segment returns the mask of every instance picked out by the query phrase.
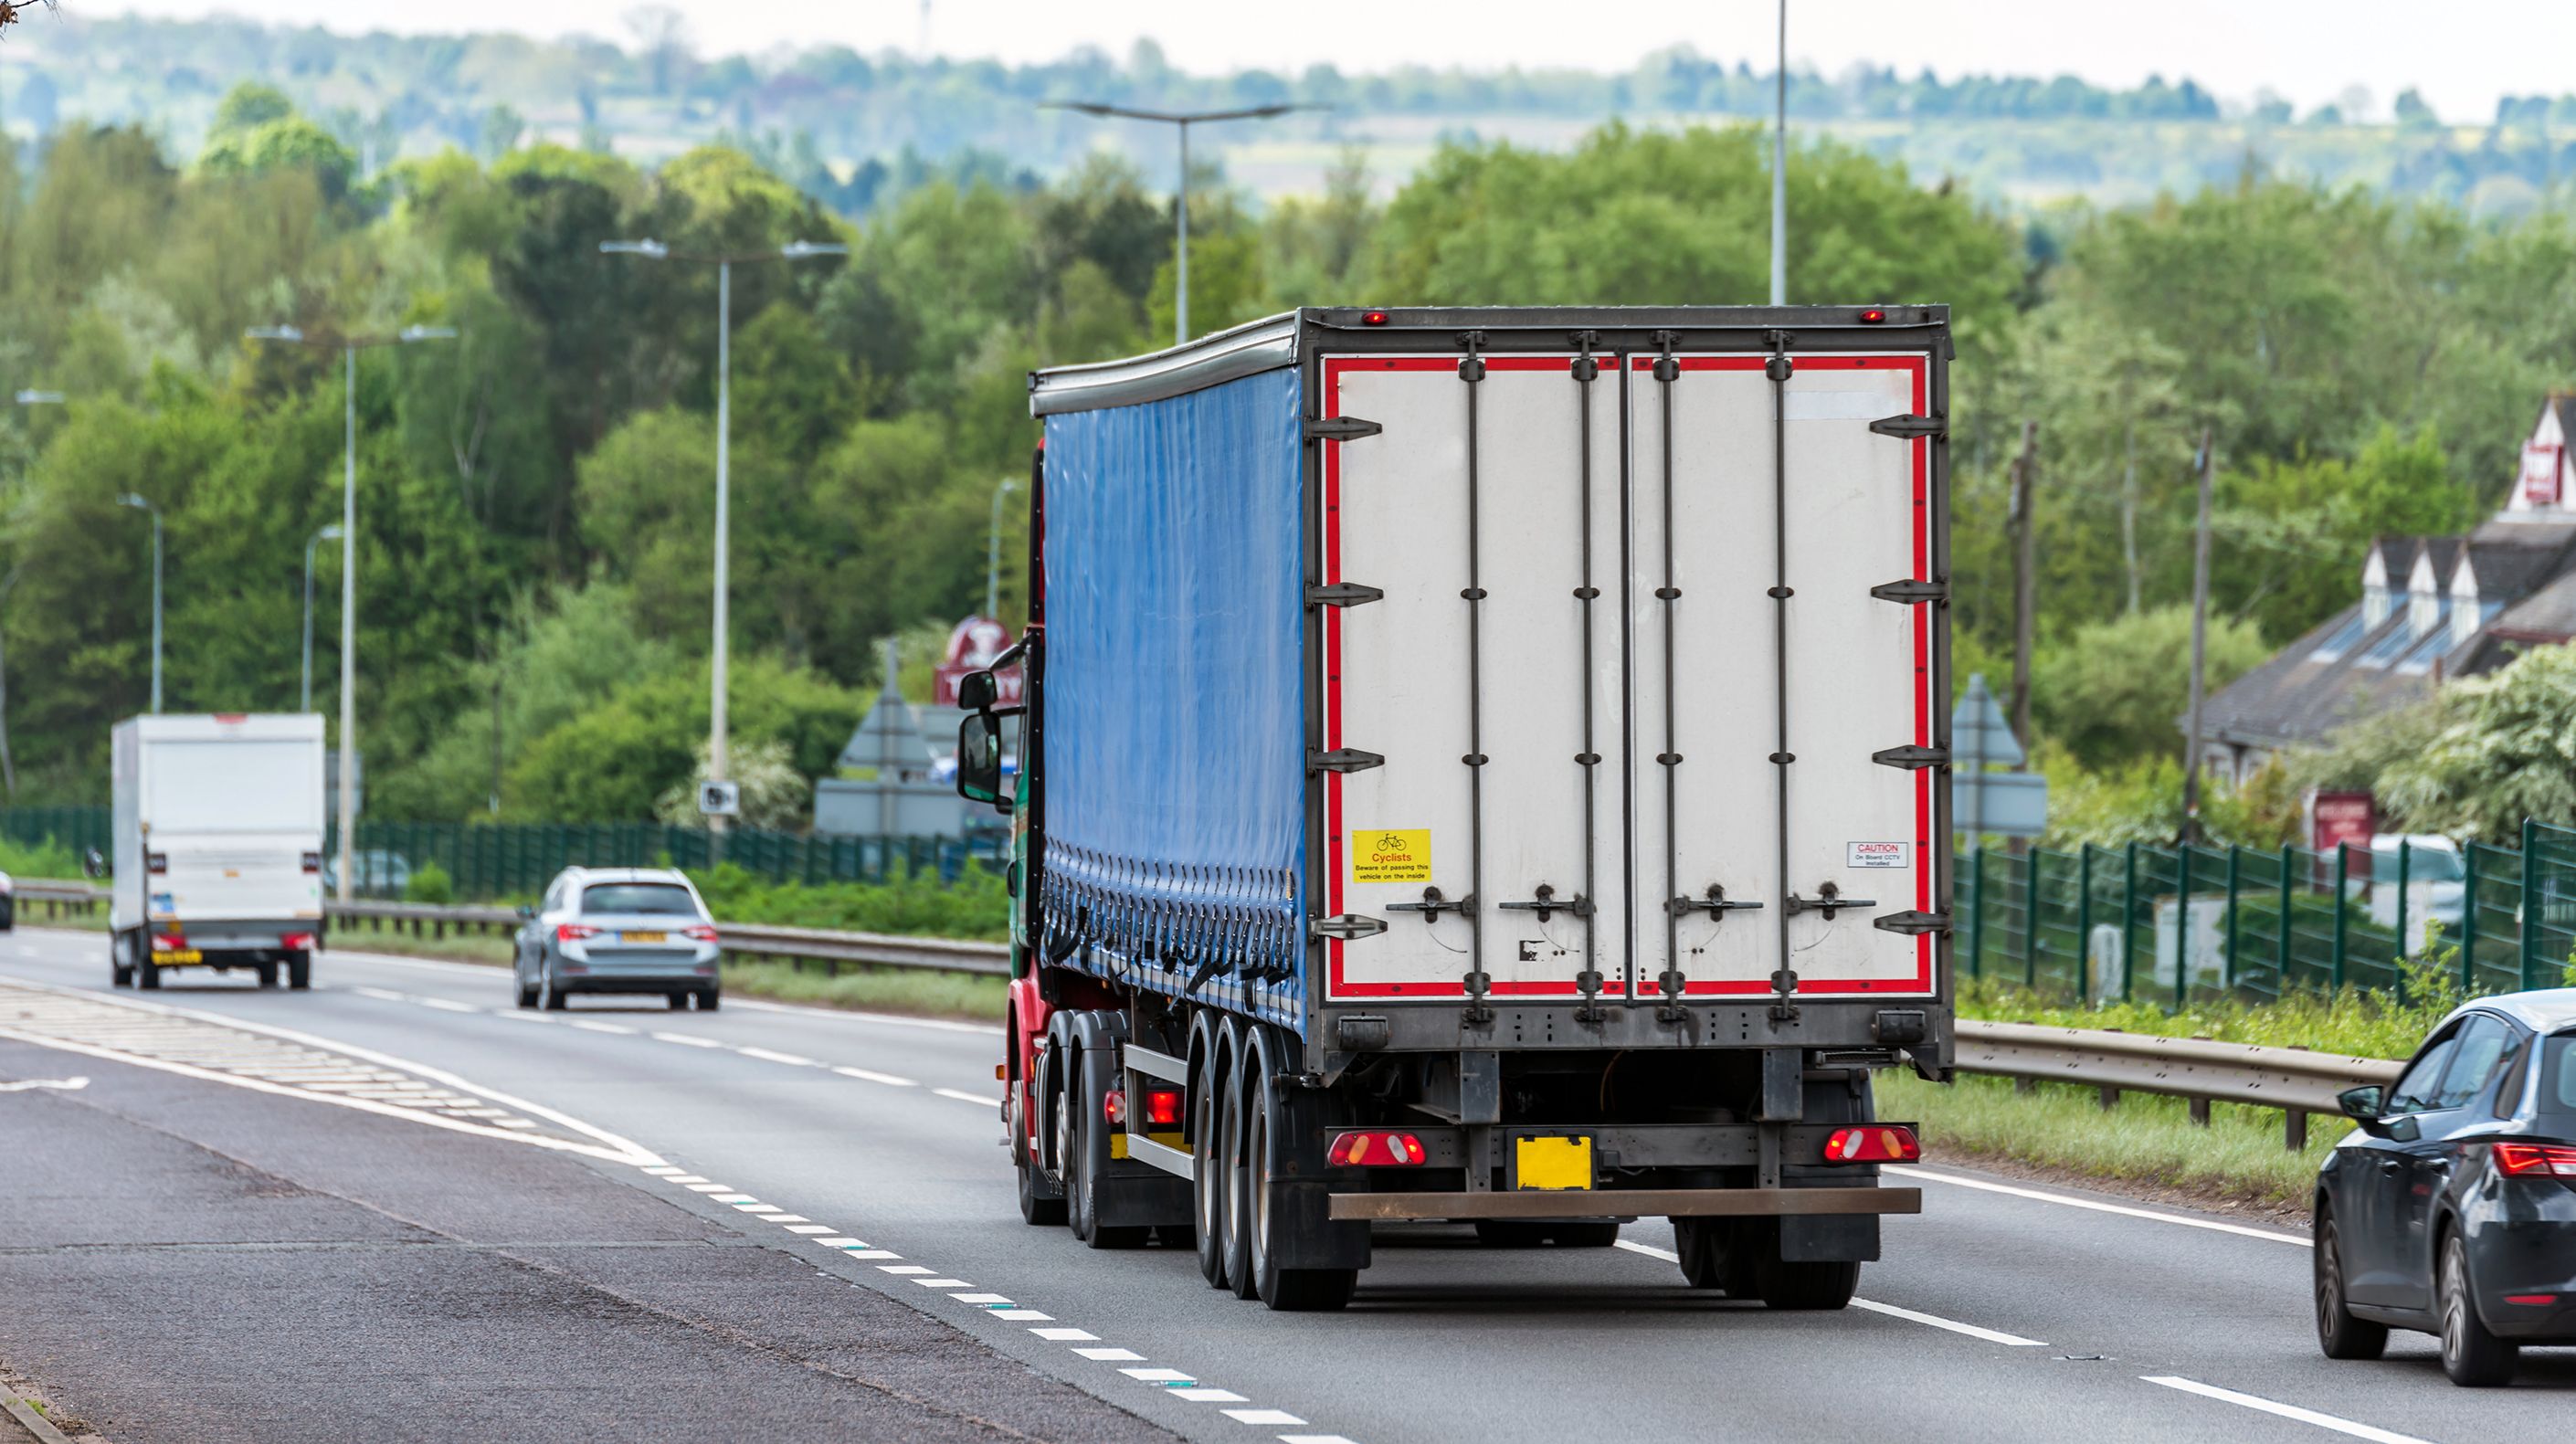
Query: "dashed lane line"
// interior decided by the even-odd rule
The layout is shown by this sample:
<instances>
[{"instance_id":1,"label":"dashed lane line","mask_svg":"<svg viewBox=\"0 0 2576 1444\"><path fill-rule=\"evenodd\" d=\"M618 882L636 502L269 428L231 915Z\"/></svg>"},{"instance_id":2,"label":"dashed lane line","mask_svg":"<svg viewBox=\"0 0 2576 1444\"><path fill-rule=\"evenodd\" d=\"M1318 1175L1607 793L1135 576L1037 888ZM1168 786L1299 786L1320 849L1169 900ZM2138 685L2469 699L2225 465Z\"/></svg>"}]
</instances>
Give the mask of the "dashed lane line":
<instances>
[{"instance_id":1,"label":"dashed lane line","mask_svg":"<svg viewBox=\"0 0 2576 1444\"><path fill-rule=\"evenodd\" d=\"M2168 1376L2140 1376L2145 1382L2207 1398L2381 1444L2430 1444L2421 1438L2379 1428L2321 1412L2223 1388L2187 1378Z\"/></svg>"},{"instance_id":2,"label":"dashed lane line","mask_svg":"<svg viewBox=\"0 0 2576 1444\"><path fill-rule=\"evenodd\" d=\"M937 1096L959 1101L991 1107L1000 1107L1003 1101L1000 1097L990 1097L947 1088L935 1088L931 1091Z\"/></svg>"},{"instance_id":3,"label":"dashed lane line","mask_svg":"<svg viewBox=\"0 0 2576 1444\"><path fill-rule=\"evenodd\" d=\"M1870 1300L1853 1298L1850 1306L1866 1311L1928 1326L1997 1344L2014 1347L2048 1347L2044 1342L1943 1317ZM1678 1253L1623 1239L1616 1241L1617 1248L1679 1264Z\"/></svg>"}]
</instances>

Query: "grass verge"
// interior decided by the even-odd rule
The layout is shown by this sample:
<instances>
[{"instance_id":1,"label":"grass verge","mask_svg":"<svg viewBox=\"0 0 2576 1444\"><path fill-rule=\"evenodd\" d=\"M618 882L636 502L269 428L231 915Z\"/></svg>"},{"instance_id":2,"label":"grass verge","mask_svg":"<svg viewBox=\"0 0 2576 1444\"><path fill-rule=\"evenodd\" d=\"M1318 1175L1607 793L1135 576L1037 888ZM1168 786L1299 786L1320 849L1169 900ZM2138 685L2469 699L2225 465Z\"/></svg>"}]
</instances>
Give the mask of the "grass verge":
<instances>
[{"instance_id":1,"label":"grass verge","mask_svg":"<svg viewBox=\"0 0 2576 1444\"><path fill-rule=\"evenodd\" d=\"M2215 1103L2209 1127L2191 1124L2184 1100L2132 1093L2105 1111L2093 1090L2050 1083L2019 1093L2009 1079L1964 1076L1951 1085L1927 1084L1909 1072L1891 1069L1877 1075L1877 1110L1884 1118L1919 1122L1929 1158L1969 1164L1994 1161L2114 1182L2161 1198L2305 1213L2319 1163L2351 1126L2341 1118L2311 1114L2308 1147L2294 1152L2283 1147L2283 1115L2277 1110Z\"/></svg>"},{"instance_id":2,"label":"grass verge","mask_svg":"<svg viewBox=\"0 0 2576 1444\"><path fill-rule=\"evenodd\" d=\"M816 967L801 971L782 961L729 962L724 972L726 990L740 995L822 1006L998 1023L1006 1011L1007 981L999 977L925 970L846 966L836 975L828 975Z\"/></svg>"}]
</instances>

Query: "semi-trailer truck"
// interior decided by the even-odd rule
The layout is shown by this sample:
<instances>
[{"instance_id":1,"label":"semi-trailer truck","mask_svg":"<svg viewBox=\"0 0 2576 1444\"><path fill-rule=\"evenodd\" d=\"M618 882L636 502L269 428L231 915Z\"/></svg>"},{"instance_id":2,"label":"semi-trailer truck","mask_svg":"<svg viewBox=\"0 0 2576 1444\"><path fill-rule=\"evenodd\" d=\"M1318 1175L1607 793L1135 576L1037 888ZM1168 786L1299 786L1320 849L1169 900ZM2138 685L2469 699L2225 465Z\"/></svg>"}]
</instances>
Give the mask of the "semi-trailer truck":
<instances>
[{"instance_id":1,"label":"semi-trailer truck","mask_svg":"<svg viewBox=\"0 0 2576 1444\"><path fill-rule=\"evenodd\" d=\"M1952 1068L1948 766L1947 308L1306 308L1136 359L1035 372L1028 628L994 668L1021 672L1022 704L1003 708L993 672L962 687L959 789L1011 816L1012 967L1001 1113L1024 1216L1102 1249L1189 1240L1209 1283L1284 1310L1342 1307L1370 1259L1372 1225L1417 1219L1469 1224L1490 1245L1608 1246L1624 1221L1667 1217L1689 1282L1784 1308L1841 1308L1880 1247L1880 1216L1919 1211L1919 1189L1882 1183L1880 1165L1918 1157L1915 1132L1875 1116L1872 1072L1897 1065L1940 1079Z\"/></svg>"},{"instance_id":2,"label":"semi-trailer truck","mask_svg":"<svg viewBox=\"0 0 2576 1444\"><path fill-rule=\"evenodd\" d=\"M291 989L309 988L312 956L321 944L325 787L323 720L318 714L145 715L117 724L112 733L112 842L110 902L111 981L115 985L159 989L166 970L180 967L249 968L262 987L276 987L282 969Z\"/></svg>"}]
</instances>

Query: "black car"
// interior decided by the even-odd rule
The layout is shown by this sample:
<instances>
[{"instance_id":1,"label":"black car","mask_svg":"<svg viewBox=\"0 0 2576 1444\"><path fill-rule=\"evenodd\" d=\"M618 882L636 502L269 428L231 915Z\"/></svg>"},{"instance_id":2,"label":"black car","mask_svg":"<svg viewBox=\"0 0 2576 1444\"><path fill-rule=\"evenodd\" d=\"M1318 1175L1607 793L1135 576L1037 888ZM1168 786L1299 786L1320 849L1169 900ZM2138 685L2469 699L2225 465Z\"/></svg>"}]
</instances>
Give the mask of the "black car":
<instances>
[{"instance_id":1,"label":"black car","mask_svg":"<svg viewBox=\"0 0 2576 1444\"><path fill-rule=\"evenodd\" d=\"M2314 1208L2315 1305L2320 1347L2332 1359L2370 1359L2382 1354L2391 1327L2436 1333L2446 1374L2461 1386L2510 1383L2524 1345L2576 1344L2576 988L2482 998L2458 1010L2431 1034L2392 1088L2360 1087L2340 1095L2344 1110L2359 1123L2320 1169Z\"/></svg>"}]
</instances>

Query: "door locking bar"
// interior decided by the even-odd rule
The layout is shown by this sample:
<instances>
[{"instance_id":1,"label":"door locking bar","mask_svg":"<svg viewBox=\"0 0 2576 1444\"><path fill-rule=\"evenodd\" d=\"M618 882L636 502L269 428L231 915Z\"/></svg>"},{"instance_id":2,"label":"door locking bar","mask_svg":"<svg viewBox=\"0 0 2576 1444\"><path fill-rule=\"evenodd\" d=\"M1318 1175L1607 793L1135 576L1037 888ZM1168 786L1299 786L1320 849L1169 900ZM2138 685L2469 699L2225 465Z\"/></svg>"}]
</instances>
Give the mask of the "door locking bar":
<instances>
[{"instance_id":1,"label":"door locking bar","mask_svg":"<svg viewBox=\"0 0 2576 1444\"><path fill-rule=\"evenodd\" d=\"M1677 919L1693 911L1705 910L1711 914L1713 920L1721 920L1726 912L1741 910L1760 910L1765 905L1759 902L1730 901L1725 898L1722 885L1711 884L1703 898L1677 896L1669 900L1666 906L1667 912Z\"/></svg>"},{"instance_id":2,"label":"door locking bar","mask_svg":"<svg viewBox=\"0 0 2576 1444\"><path fill-rule=\"evenodd\" d=\"M1785 901L1785 910L1791 915L1820 910L1828 921L1833 920L1840 909L1865 910L1877 906L1875 900L1841 897L1838 885L1831 880L1820 885L1818 896L1814 898L1804 898L1793 893Z\"/></svg>"},{"instance_id":3,"label":"door locking bar","mask_svg":"<svg viewBox=\"0 0 2576 1444\"><path fill-rule=\"evenodd\" d=\"M1535 898L1525 901L1508 901L1497 904L1498 909L1503 910L1536 912L1538 922L1543 924L1550 921L1553 913L1559 911L1569 912L1578 918L1589 919L1594 915L1594 906L1590 899L1579 894L1570 900L1557 900L1552 884L1541 884L1535 890Z\"/></svg>"},{"instance_id":4,"label":"door locking bar","mask_svg":"<svg viewBox=\"0 0 2576 1444\"><path fill-rule=\"evenodd\" d=\"M1386 911L1415 912L1424 914L1426 925L1436 921L1437 913L1454 912L1471 919L1477 912L1477 904L1473 895L1454 900L1447 899L1437 886L1426 885L1422 891L1422 900L1418 902L1386 904Z\"/></svg>"}]
</instances>

